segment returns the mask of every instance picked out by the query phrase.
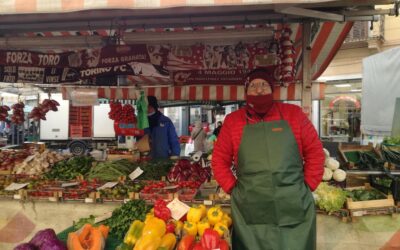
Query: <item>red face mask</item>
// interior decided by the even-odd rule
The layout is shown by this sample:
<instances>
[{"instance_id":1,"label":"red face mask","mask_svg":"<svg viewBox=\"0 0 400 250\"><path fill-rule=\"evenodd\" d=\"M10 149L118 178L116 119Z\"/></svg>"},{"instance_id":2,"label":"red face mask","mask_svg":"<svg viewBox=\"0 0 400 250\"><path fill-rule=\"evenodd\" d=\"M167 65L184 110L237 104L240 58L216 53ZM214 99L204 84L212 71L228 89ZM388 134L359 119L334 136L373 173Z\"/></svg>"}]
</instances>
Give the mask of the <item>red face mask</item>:
<instances>
[{"instance_id":1,"label":"red face mask","mask_svg":"<svg viewBox=\"0 0 400 250\"><path fill-rule=\"evenodd\" d=\"M271 108L273 104L273 98L272 94L269 94L265 95L247 95L246 97L247 105L255 111L256 113L263 114L267 113Z\"/></svg>"}]
</instances>

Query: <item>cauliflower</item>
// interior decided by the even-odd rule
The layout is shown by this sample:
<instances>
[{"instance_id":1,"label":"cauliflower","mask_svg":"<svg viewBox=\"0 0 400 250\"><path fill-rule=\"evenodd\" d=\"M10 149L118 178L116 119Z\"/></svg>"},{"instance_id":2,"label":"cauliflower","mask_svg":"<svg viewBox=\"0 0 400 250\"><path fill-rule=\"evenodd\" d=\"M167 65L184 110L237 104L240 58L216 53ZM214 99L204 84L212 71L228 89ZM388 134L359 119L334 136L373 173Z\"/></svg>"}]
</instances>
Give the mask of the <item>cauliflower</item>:
<instances>
[{"instance_id":1,"label":"cauliflower","mask_svg":"<svg viewBox=\"0 0 400 250\"><path fill-rule=\"evenodd\" d=\"M346 200L346 192L340 188L335 187L331 186L324 182L322 182L315 191L315 193L317 196L316 203L319 208L324 210L330 213L340 210L343 206Z\"/></svg>"},{"instance_id":2,"label":"cauliflower","mask_svg":"<svg viewBox=\"0 0 400 250\"><path fill-rule=\"evenodd\" d=\"M328 181L332 179L333 173L334 172L330 169L326 167L324 167L324 171L323 178L324 181Z\"/></svg>"},{"instance_id":3,"label":"cauliflower","mask_svg":"<svg viewBox=\"0 0 400 250\"><path fill-rule=\"evenodd\" d=\"M326 159L325 163L326 167L330 168L333 172L334 171L340 167L340 163L337 160L330 157Z\"/></svg>"},{"instance_id":4,"label":"cauliflower","mask_svg":"<svg viewBox=\"0 0 400 250\"><path fill-rule=\"evenodd\" d=\"M323 148L324 153L325 157L325 159L329 158L330 157L330 153L327 149Z\"/></svg>"},{"instance_id":5,"label":"cauliflower","mask_svg":"<svg viewBox=\"0 0 400 250\"><path fill-rule=\"evenodd\" d=\"M346 172L344 170L340 169L336 169L333 173L333 179L338 182L343 182L346 178Z\"/></svg>"}]
</instances>

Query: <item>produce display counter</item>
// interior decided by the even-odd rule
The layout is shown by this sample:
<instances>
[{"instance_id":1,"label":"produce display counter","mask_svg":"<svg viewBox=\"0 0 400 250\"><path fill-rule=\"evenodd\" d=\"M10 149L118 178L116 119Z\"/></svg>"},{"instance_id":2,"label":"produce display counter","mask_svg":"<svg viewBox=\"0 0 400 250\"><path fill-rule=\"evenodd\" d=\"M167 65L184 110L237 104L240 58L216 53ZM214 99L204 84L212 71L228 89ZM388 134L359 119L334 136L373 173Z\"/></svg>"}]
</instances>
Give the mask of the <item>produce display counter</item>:
<instances>
[{"instance_id":1,"label":"produce display counter","mask_svg":"<svg viewBox=\"0 0 400 250\"><path fill-rule=\"evenodd\" d=\"M345 172L349 175L385 175L387 172L375 170L348 170ZM391 169L390 174L395 175L400 175L400 170L392 170Z\"/></svg>"}]
</instances>

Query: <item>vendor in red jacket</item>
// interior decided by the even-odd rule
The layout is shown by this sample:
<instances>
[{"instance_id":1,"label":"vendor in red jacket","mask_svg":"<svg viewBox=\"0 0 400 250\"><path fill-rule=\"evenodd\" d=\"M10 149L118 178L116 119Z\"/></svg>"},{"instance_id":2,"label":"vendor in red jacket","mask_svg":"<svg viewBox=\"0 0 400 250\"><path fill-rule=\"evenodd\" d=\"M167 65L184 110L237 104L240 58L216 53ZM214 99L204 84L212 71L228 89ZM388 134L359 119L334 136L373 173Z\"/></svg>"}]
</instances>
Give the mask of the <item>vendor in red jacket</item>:
<instances>
[{"instance_id":1,"label":"vendor in red jacket","mask_svg":"<svg viewBox=\"0 0 400 250\"><path fill-rule=\"evenodd\" d=\"M276 102L272 98L273 79L270 73L263 69L256 69L249 73L245 78L246 106L230 114L226 117L213 152L212 163L215 178L224 191L231 194L231 204L234 227L232 240L233 249L244 250L311 250L316 249L316 216L313 197L311 191L315 190L321 181L323 174L324 155L321 142L311 122L298 106ZM236 170L236 177L231 170L232 162Z\"/></svg>"}]
</instances>

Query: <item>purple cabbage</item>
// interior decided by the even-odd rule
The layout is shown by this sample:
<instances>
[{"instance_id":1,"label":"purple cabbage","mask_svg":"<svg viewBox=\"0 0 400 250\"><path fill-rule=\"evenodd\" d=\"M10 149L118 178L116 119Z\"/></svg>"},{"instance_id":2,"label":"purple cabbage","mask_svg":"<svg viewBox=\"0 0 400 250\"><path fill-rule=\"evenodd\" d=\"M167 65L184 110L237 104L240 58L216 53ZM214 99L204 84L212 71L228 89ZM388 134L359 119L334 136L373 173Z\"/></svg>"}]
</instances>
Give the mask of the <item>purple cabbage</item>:
<instances>
[{"instance_id":1,"label":"purple cabbage","mask_svg":"<svg viewBox=\"0 0 400 250\"><path fill-rule=\"evenodd\" d=\"M65 250L67 249L64 243L58 239L53 229L43 229L45 230L38 231L29 243L34 245L35 246L40 250Z\"/></svg>"},{"instance_id":2,"label":"purple cabbage","mask_svg":"<svg viewBox=\"0 0 400 250\"><path fill-rule=\"evenodd\" d=\"M67 248L63 242L57 239L56 240L50 241L48 241L42 244L40 250L67 250Z\"/></svg>"},{"instance_id":3,"label":"purple cabbage","mask_svg":"<svg viewBox=\"0 0 400 250\"><path fill-rule=\"evenodd\" d=\"M35 245L28 243L23 243L19 245L14 248L14 250L38 250L38 249Z\"/></svg>"}]
</instances>

